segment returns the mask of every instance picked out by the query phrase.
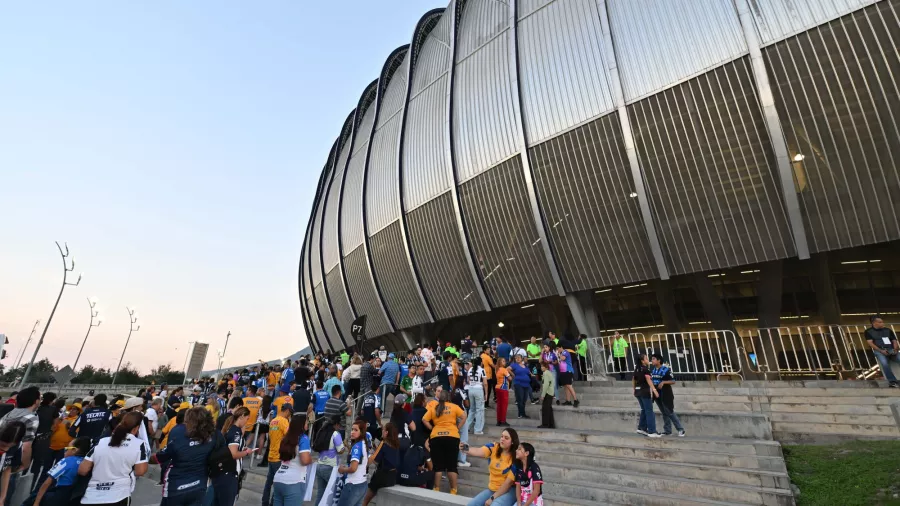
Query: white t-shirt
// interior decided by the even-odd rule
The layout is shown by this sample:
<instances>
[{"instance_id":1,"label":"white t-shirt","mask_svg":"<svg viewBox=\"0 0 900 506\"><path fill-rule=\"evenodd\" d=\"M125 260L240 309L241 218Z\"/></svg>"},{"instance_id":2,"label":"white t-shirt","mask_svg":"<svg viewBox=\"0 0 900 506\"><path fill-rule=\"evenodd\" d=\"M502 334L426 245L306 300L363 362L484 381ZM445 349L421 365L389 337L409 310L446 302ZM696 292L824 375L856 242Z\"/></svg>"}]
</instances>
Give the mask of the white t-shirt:
<instances>
[{"instance_id":1,"label":"white t-shirt","mask_svg":"<svg viewBox=\"0 0 900 506\"><path fill-rule=\"evenodd\" d=\"M84 459L93 463L93 469L91 478L82 500L82 504L106 504L118 502L131 496L136 479L132 471L135 465L148 462L148 453L142 441L129 433L118 447L109 447L110 437L102 438L95 447L90 450Z\"/></svg>"},{"instance_id":2,"label":"white t-shirt","mask_svg":"<svg viewBox=\"0 0 900 506\"><path fill-rule=\"evenodd\" d=\"M485 377L485 372L483 368L479 366L479 367L471 369L467 374L465 389L467 390L471 388L483 388L483 381Z\"/></svg>"},{"instance_id":3,"label":"white t-shirt","mask_svg":"<svg viewBox=\"0 0 900 506\"><path fill-rule=\"evenodd\" d=\"M311 450L308 436L304 434L300 439L298 453L296 457L289 461L282 461L280 467L276 472L273 483L294 484L307 482L307 466L300 464L300 456L304 453L309 454Z\"/></svg>"},{"instance_id":4,"label":"white t-shirt","mask_svg":"<svg viewBox=\"0 0 900 506\"><path fill-rule=\"evenodd\" d=\"M431 350L427 348L423 348L421 353L421 357L425 360L426 370L428 371L432 371L432 361L434 356Z\"/></svg>"},{"instance_id":5,"label":"white t-shirt","mask_svg":"<svg viewBox=\"0 0 900 506\"><path fill-rule=\"evenodd\" d=\"M411 392L413 396L419 393L424 393L424 378L417 376L415 376L412 381L412 387Z\"/></svg>"},{"instance_id":6,"label":"white t-shirt","mask_svg":"<svg viewBox=\"0 0 900 506\"><path fill-rule=\"evenodd\" d=\"M151 432L155 433L159 429L158 424L158 414L156 410L152 407L151 407L146 410L145 415L146 419L150 422L150 428Z\"/></svg>"}]
</instances>

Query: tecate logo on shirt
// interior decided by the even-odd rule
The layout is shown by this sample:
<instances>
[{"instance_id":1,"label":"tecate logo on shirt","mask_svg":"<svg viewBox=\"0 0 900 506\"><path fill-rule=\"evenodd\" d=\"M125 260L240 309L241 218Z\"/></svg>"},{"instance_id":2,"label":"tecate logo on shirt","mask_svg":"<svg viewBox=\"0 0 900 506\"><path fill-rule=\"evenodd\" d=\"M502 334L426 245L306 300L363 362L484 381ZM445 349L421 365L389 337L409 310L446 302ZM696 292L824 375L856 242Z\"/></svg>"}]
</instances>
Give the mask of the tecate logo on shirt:
<instances>
[{"instance_id":1,"label":"tecate logo on shirt","mask_svg":"<svg viewBox=\"0 0 900 506\"><path fill-rule=\"evenodd\" d=\"M185 484L182 485L177 488L177 490L185 490L199 485L200 484L200 480L196 480L196 481Z\"/></svg>"}]
</instances>

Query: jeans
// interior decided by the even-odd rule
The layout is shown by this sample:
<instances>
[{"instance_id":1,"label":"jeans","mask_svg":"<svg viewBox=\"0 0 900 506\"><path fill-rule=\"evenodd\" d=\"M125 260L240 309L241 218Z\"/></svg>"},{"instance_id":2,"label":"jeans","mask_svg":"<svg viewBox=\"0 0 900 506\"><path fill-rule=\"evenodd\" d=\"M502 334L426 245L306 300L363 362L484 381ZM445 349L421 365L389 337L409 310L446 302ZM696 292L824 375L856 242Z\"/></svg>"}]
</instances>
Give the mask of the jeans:
<instances>
[{"instance_id":1,"label":"jeans","mask_svg":"<svg viewBox=\"0 0 900 506\"><path fill-rule=\"evenodd\" d=\"M315 481L316 493L314 505L317 506L323 497L333 469L333 466L325 465L318 463L316 470Z\"/></svg>"},{"instance_id":2,"label":"jeans","mask_svg":"<svg viewBox=\"0 0 900 506\"><path fill-rule=\"evenodd\" d=\"M210 490L212 490L214 495L212 504L216 506L233 506L238 492L238 478L236 473L224 473L211 479L211 485Z\"/></svg>"},{"instance_id":3,"label":"jeans","mask_svg":"<svg viewBox=\"0 0 900 506\"><path fill-rule=\"evenodd\" d=\"M368 488L368 484L365 482L358 484L345 484L342 490L341 496L337 506L360 506Z\"/></svg>"},{"instance_id":4,"label":"jeans","mask_svg":"<svg viewBox=\"0 0 900 506\"><path fill-rule=\"evenodd\" d=\"M475 433L483 432L485 421L485 403L484 392L481 387L476 387L469 390L470 410L470 416L473 420L474 430Z\"/></svg>"},{"instance_id":5,"label":"jeans","mask_svg":"<svg viewBox=\"0 0 900 506\"><path fill-rule=\"evenodd\" d=\"M469 437L469 430L472 424L472 414L473 408L470 407L466 420L460 432L460 443L468 443ZM460 449L458 458L458 462L463 463L467 463L467 454Z\"/></svg>"},{"instance_id":6,"label":"jeans","mask_svg":"<svg viewBox=\"0 0 900 506\"><path fill-rule=\"evenodd\" d=\"M518 409L518 416L522 417L526 416L525 408L526 404L530 398L531 392L531 386L525 386L515 385L515 389L516 401Z\"/></svg>"},{"instance_id":7,"label":"jeans","mask_svg":"<svg viewBox=\"0 0 900 506\"><path fill-rule=\"evenodd\" d=\"M509 489L509 491L496 499L497 500L492 501L491 506L513 506L517 504L515 484ZM495 493L490 490L484 490L473 498L468 504L467 506L483 506L486 501Z\"/></svg>"},{"instance_id":8,"label":"jeans","mask_svg":"<svg viewBox=\"0 0 900 506\"><path fill-rule=\"evenodd\" d=\"M897 379L890 367L890 361L900 362L900 355L885 355L879 352L874 352L875 357L880 365L885 379L892 383L897 381Z\"/></svg>"},{"instance_id":9,"label":"jeans","mask_svg":"<svg viewBox=\"0 0 900 506\"><path fill-rule=\"evenodd\" d=\"M280 468L281 464L280 462L268 462L268 470L263 492L261 504L263 506L267 506L269 505L271 493L274 477L276 473Z\"/></svg>"},{"instance_id":10,"label":"jeans","mask_svg":"<svg viewBox=\"0 0 900 506\"><path fill-rule=\"evenodd\" d=\"M656 433L656 424L655 415L653 409L653 401L651 397L637 397L641 410L640 416L637 428L651 434Z\"/></svg>"},{"instance_id":11,"label":"jeans","mask_svg":"<svg viewBox=\"0 0 900 506\"><path fill-rule=\"evenodd\" d=\"M663 433L668 434L672 433L672 424L674 423L676 430L680 431L684 430L679 418L672 408L671 408L660 398L656 398L656 404L659 408L664 420L664 426Z\"/></svg>"},{"instance_id":12,"label":"jeans","mask_svg":"<svg viewBox=\"0 0 900 506\"><path fill-rule=\"evenodd\" d=\"M202 506L206 493L206 487L204 484L204 487L190 492L168 497L163 497L160 506Z\"/></svg>"},{"instance_id":13,"label":"jeans","mask_svg":"<svg viewBox=\"0 0 900 506\"><path fill-rule=\"evenodd\" d=\"M274 492L273 496L274 506L287 506L302 505L306 489L306 483L301 482L294 484L274 483Z\"/></svg>"},{"instance_id":14,"label":"jeans","mask_svg":"<svg viewBox=\"0 0 900 506\"><path fill-rule=\"evenodd\" d=\"M397 385L391 384L384 384L379 387L379 393L381 405L381 411L384 412L387 400L387 396L393 393Z\"/></svg>"}]
</instances>

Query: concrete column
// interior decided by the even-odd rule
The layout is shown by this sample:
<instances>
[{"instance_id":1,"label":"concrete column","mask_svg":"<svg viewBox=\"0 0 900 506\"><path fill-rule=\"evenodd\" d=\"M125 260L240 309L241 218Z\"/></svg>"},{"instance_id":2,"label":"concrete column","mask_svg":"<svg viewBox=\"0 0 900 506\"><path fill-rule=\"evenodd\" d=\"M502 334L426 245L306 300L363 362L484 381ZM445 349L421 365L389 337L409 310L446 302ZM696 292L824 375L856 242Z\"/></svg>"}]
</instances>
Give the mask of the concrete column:
<instances>
[{"instance_id":1,"label":"concrete column","mask_svg":"<svg viewBox=\"0 0 900 506\"><path fill-rule=\"evenodd\" d=\"M598 336L600 332L599 322L592 298L592 293L590 290L566 294L566 301L571 314L577 328L578 333L584 334L590 337Z\"/></svg>"},{"instance_id":2,"label":"concrete column","mask_svg":"<svg viewBox=\"0 0 900 506\"><path fill-rule=\"evenodd\" d=\"M761 265L760 270L760 277L757 288L758 296L757 307L758 305L758 327L763 328L780 327L780 315L782 306L783 284L783 260L775 260Z\"/></svg>"},{"instance_id":3,"label":"concrete column","mask_svg":"<svg viewBox=\"0 0 900 506\"><path fill-rule=\"evenodd\" d=\"M655 280L651 283L655 290L658 305L663 321L664 327L666 332L680 332L684 322L680 321L675 305L671 280Z\"/></svg>"},{"instance_id":4,"label":"concrete column","mask_svg":"<svg viewBox=\"0 0 900 506\"><path fill-rule=\"evenodd\" d=\"M693 280L697 294L705 313L716 330L735 330L732 319L715 288L710 278L704 273L694 273Z\"/></svg>"},{"instance_id":5,"label":"concrete column","mask_svg":"<svg viewBox=\"0 0 900 506\"><path fill-rule=\"evenodd\" d=\"M820 312L825 324L840 324L841 320L841 314L839 302L834 285L829 264L828 253L824 252L811 255L811 278Z\"/></svg>"}]
</instances>

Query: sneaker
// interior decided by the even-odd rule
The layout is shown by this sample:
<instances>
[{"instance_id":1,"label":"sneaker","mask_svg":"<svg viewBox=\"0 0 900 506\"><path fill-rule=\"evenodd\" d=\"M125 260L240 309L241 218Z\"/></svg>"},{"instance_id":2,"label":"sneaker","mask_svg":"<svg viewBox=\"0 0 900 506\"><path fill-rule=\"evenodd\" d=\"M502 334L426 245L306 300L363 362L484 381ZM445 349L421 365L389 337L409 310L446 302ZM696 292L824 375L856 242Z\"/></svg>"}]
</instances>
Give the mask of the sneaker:
<instances>
[{"instance_id":1,"label":"sneaker","mask_svg":"<svg viewBox=\"0 0 900 506\"><path fill-rule=\"evenodd\" d=\"M484 434L483 430L482 432L474 432L475 435L484 435Z\"/></svg>"},{"instance_id":2,"label":"sneaker","mask_svg":"<svg viewBox=\"0 0 900 506\"><path fill-rule=\"evenodd\" d=\"M534 400L535 401L531 401L532 406L533 405L536 405L540 403L540 401Z\"/></svg>"},{"instance_id":3,"label":"sneaker","mask_svg":"<svg viewBox=\"0 0 900 506\"><path fill-rule=\"evenodd\" d=\"M890 382L892 383L889 383L889 388L898 388L898 383L894 382Z\"/></svg>"},{"instance_id":4,"label":"sneaker","mask_svg":"<svg viewBox=\"0 0 900 506\"><path fill-rule=\"evenodd\" d=\"M496 426L500 427L504 425L504 422L498 422L497 421Z\"/></svg>"},{"instance_id":5,"label":"sneaker","mask_svg":"<svg viewBox=\"0 0 900 506\"><path fill-rule=\"evenodd\" d=\"M562 403L562 405L567 406L571 406L572 404L572 402L568 401L566 401Z\"/></svg>"},{"instance_id":6,"label":"sneaker","mask_svg":"<svg viewBox=\"0 0 900 506\"><path fill-rule=\"evenodd\" d=\"M520 419L525 418L521 415L518 415L517 418Z\"/></svg>"},{"instance_id":7,"label":"sneaker","mask_svg":"<svg viewBox=\"0 0 900 506\"><path fill-rule=\"evenodd\" d=\"M560 400L557 399L556 402L555 402L557 406L560 405Z\"/></svg>"},{"instance_id":8,"label":"sneaker","mask_svg":"<svg viewBox=\"0 0 900 506\"><path fill-rule=\"evenodd\" d=\"M654 434L647 434L647 437L652 438L661 438L662 436L663 435L656 433L652 433Z\"/></svg>"},{"instance_id":9,"label":"sneaker","mask_svg":"<svg viewBox=\"0 0 900 506\"><path fill-rule=\"evenodd\" d=\"M467 462L458 462L458 467L471 467L471 463Z\"/></svg>"},{"instance_id":10,"label":"sneaker","mask_svg":"<svg viewBox=\"0 0 900 506\"><path fill-rule=\"evenodd\" d=\"M683 429L678 432L678 437L685 437L686 433Z\"/></svg>"},{"instance_id":11,"label":"sneaker","mask_svg":"<svg viewBox=\"0 0 900 506\"><path fill-rule=\"evenodd\" d=\"M648 434L645 430L639 429L638 430L637 428L636 433L643 435L648 435Z\"/></svg>"},{"instance_id":12,"label":"sneaker","mask_svg":"<svg viewBox=\"0 0 900 506\"><path fill-rule=\"evenodd\" d=\"M670 436L673 434L670 432L665 432L661 433L658 433L662 436Z\"/></svg>"},{"instance_id":13,"label":"sneaker","mask_svg":"<svg viewBox=\"0 0 900 506\"><path fill-rule=\"evenodd\" d=\"M511 427L511 425L509 423L505 422L504 421L502 425L506 427Z\"/></svg>"}]
</instances>

